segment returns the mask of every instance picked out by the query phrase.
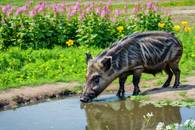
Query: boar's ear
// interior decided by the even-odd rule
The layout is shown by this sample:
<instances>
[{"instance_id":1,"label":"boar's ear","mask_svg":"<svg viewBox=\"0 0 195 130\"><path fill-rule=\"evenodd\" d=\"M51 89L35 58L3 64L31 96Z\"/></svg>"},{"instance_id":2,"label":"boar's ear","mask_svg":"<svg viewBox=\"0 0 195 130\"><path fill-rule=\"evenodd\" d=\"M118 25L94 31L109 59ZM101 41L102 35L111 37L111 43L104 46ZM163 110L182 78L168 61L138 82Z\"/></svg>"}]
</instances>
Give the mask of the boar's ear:
<instances>
[{"instance_id":1,"label":"boar's ear","mask_svg":"<svg viewBox=\"0 0 195 130\"><path fill-rule=\"evenodd\" d=\"M86 54L86 62L88 65L89 60L92 59L92 55L88 52L84 54Z\"/></svg>"},{"instance_id":2,"label":"boar's ear","mask_svg":"<svg viewBox=\"0 0 195 130\"><path fill-rule=\"evenodd\" d=\"M103 70L106 71L110 69L112 62L111 64L112 60L112 57L110 56L106 57L101 61L101 62Z\"/></svg>"}]
</instances>

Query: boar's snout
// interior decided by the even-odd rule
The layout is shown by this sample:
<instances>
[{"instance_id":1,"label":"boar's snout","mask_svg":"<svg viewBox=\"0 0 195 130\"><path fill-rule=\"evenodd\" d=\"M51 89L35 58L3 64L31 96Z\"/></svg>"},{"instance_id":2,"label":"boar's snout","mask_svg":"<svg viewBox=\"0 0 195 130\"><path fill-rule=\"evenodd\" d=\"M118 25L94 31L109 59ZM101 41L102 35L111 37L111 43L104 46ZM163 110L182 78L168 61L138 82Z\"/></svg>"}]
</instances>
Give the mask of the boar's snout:
<instances>
[{"instance_id":1,"label":"boar's snout","mask_svg":"<svg viewBox=\"0 0 195 130\"><path fill-rule=\"evenodd\" d=\"M91 99L89 97L85 96L80 96L80 101L86 103L91 101Z\"/></svg>"},{"instance_id":2,"label":"boar's snout","mask_svg":"<svg viewBox=\"0 0 195 130\"><path fill-rule=\"evenodd\" d=\"M94 91L90 91L90 93L85 93L80 96L80 101L82 102L86 102L84 103L88 102L91 102L93 98L94 99L96 96L96 95Z\"/></svg>"}]
</instances>

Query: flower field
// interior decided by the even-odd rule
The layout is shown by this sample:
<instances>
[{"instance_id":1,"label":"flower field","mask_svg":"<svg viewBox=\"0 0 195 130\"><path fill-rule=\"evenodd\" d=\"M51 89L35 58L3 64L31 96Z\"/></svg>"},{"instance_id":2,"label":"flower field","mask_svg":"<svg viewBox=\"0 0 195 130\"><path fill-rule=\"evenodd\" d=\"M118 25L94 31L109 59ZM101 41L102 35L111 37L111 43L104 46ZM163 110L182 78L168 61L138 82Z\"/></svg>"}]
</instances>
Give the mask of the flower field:
<instances>
[{"instance_id":1,"label":"flower field","mask_svg":"<svg viewBox=\"0 0 195 130\"><path fill-rule=\"evenodd\" d=\"M50 4L43 2L34 5L30 2L20 7L8 5L0 5L0 63L0 89L6 89L12 87L18 87L24 85L30 85L62 81L66 82L73 81L83 82L85 78L85 52L89 51L96 55L103 49L109 46L117 40L133 33L151 30L167 31L175 33L179 39L183 42L184 48L184 53L181 62L182 76L193 74L193 70L195 69L195 64L194 60L195 56L195 29L193 25L190 25L186 19L175 24L172 20L172 16L163 13L159 5L149 2L144 5L136 5L132 8L124 7L124 9L117 8L113 8L111 0L104 4L100 3L96 4L92 2L84 5L77 1L74 5L67 5L64 3L56 3ZM144 79L150 79L152 76L144 75Z\"/></svg>"},{"instance_id":2,"label":"flower field","mask_svg":"<svg viewBox=\"0 0 195 130\"><path fill-rule=\"evenodd\" d=\"M108 46L112 43L118 39L130 34L134 32L150 30L158 30L173 31L173 24L171 20L170 16L163 15L158 6L150 2L143 6L136 5L133 9L128 12L129 9L127 7L125 10L115 9L112 8L112 2L108 1L107 5L91 3L87 5L82 5L78 1L75 5L69 6L63 3L55 4L47 4L42 2L34 6L31 5L31 3L27 3L23 6L19 7L13 7L10 5L1 6L0 21L1 21L0 30L0 49L5 49L11 46L18 46L23 49L31 48L35 49L46 48L51 48L57 45L64 47L85 45L86 46L94 46L104 48ZM65 44L70 40L74 41L74 44Z\"/></svg>"}]
</instances>

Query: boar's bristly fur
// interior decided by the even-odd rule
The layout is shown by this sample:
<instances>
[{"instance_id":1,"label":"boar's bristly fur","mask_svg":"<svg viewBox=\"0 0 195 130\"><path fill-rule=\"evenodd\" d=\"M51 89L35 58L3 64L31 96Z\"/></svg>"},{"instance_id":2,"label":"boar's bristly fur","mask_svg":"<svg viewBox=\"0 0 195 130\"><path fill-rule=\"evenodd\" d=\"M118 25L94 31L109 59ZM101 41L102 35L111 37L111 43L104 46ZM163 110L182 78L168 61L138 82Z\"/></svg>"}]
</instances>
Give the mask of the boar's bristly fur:
<instances>
[{"instance_id":1,"label":"boar's bristly fur","mask_svg":"<svg viewBox=\"0 0 195 130\"><path fill-rule=\"evenodd\" d=\"M126 37L121 40L116 42L111 46L100 54L95 58L87 61L87 67L86 84L84 92L81 97L81 101L84 101L84 97L88 99L92 99L101 93L114 79L119 78L119 89L116 96L123 97L124 95L124 85L128 75L133 74L133 82L134 88L133 95L139 94L140 90L138 85L141 77L141 73L147 73L155 75L155 74L160 72L164 70L167 73L168 77L162 87L169 87L173 74L175 75L175 82L173 86L175 88L179 87L180 81L180 70L178 64L181 58L183 49L181 42L176 38L174 34L166 32L157 31L148 32L136 33Z\"/></svg>"}]
</instances>

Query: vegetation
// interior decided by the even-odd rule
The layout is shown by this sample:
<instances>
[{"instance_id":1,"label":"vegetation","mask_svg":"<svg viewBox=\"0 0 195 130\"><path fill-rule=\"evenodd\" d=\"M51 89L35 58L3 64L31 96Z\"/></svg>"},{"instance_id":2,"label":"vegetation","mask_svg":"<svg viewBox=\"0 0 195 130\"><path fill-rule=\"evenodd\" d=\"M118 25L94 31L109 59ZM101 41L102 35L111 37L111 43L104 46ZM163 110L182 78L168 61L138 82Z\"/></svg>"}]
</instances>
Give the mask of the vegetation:
<instances>
[{"instance_id":1,"label":"vegetation","mask_svg":"<svg viewBox=\"0 0 195 130\"><path fill-rule=\"evenodd\" d=\"M160 1L160 3L158 3L159 5L163 7L182 6L191 6L195 5L195 1L193 0L182 0L176 1L178 0L174 0L170 1ZM25 3L29 1L30 0L21 0L17 1L9 0L2 0L4 1L0 1L0 4L3 5L10 4L14 6L21 6ZM111 6L114 8L121 9L123 9L126 5L124 4L117 3ZM47 3L51 4L54 3L59 3L63 0L54 0L56 1L51 0L47 0ZM40 0L33 0L32 3L34 5L38 4L38 3L42 1ZM74 2L78 0L66 0L67 4L69 2ZM128 8L133 8L134 4L128 4ZM90 1L88 0L80 0L83 2ZM102 0L105 1L106 3L106 0ZM113 0L114 2L116 1L114 0ZM72 5L72 3L69 4Z\"/></svg>"},{"instance_id":2,"label":"vegetation","mask_svg":"<svg viewBox=\"0 0 195 130\"><path fill-rule=\"evenodd\" d=\"M8 5L1 7L0 18L1 23L0 26L0 76L0 89L5 89L13 87L18 87L24 85L31 85L61 81L65 82L74 81L84 82L85 78L86 65L84 56L85 52L90 51L93 55L97 55L102 49L107 47L118 39L137 31L158 30L163 30L176 33L177 37L183 42L184 48L184 53L180 64L182 72L182 76L184 76L192 73L195 68L195 64L194 60L195 56L194 52L195 48L195 28L191 28L186 21L182 21L180 25L174 25L170 16L163 15L163 12L158 11L157 6L150 2L142 7L136 5L133 9L134 15L126 15L120 10L110 10L112 4L108 3L102 7L98 5L90 4L82 8L79 2L70 7L63 6L63 4L56 4L49 6L42 2L35 6L28 3L22 7L16 8ZM144 74L143 79L151 79L153 76L145 75ZM162 82L162 76L159 76L159 82Z\"/></svg>"},{"instance_id":3,"label":"vegetation","mask_svg":"<svg viewBox=\"0 0 195 130\"><path fill-rule=\"evenodd\" d=\"M134 101L137 101L143 104L143 105L146 104L152 104L156 107L161 107L170 105L168 106L175 106L186 107L195 106L195 99L190 98L186 97L182 98L184 99L176 100L172 100L164 99L156 101L152 101L150 100L150 96L146 95L140 95L136 96L131 96L130 99Z\"/></svg>"},{"instance_id":4,"label":"vegetation","mask_svg":"<svg viewBox=\"0 0 195 130\"><path fill-rule=\"evenodd\" d=\"M90 4L85 7L81 7L80 3L78 1L74 6L66 7L63 3L61 4L48 5L43 2L33 7L30 3L26 3L24 6L16 8L9 5L3 6L1 7L0 18L1 23L0 26L0 49L3 50L8 48L12 46L17 46L23 49L31 48L35 49L48 48L53 48L56 44L64 47L85 45L86 46L94 46L104 48L108 46L112 43L118 39L130 34L134 32L150 30L176 31L180 31L180 26L176 25L174 26L171 20L171 16L166 16L159 12L157 6L150 2L147 3L147 6L135 6L133 9L134 15L127 14L127 13L120 10L110 10L112 4L108 4L103 7L94 4ZM189 32L191 28L189 27L184 27L185 32Z\"/></svg>"},{"instance_id":5,"label":"vegetation","mask_svg":"<svg viewBox=\"0 0 195 130\"><path fill-rule=\"evenodd\" d=\"M64 47L70 46L78 46L82 45L89 46L94 46L103 48L107 47L112 43L118 39L130 34L134 32L150 30L156 30L173 31L173 24L171 20L170 16L163 16L161 12L158 11L156 6L152 3L148 3L147 6L139 7L136 6L133 10L134 12L134 17L132 17L128 14L119 10L110 10L110 4L108 4L103 7L97 6L99 5L90 4L85 7L81 7L80 3L78 2L73 6L67 7L63 4L48 5L43 2L33 7L30 3L27 3L21 7L15 8L9 5L3 6L0 13L0 20L2 24L0 24L0 49L3 50L8 48L12 46L17 46L23 49L31 48L35 49L48 48L52 48L56 45ZM69 44L69 40L73 40L72 44Z\"/></svg>"},{"instance_id":6,"label":"vegetation","mask_svg":"<svg viewBox=\"0 0 195 130\"><path fill-rule=\"evenodd\" d=\"M19 48L11 48L5 51L1 52L0 53L0 89L6 89L12 87L16 87L24 85L31 85L43 83L49 83L63 81L63 82L72 81L80 81L80 82L84 80L86 67L85 58L85 52L89 51L93 54L96 54L101 50L97 48L96 49L92 48L81 47L75 48L74 47L68 48L56 47L51 50L47 49L35 50L32 49L22 50Z\"/></svg>"},{"instance_id":7,"label":"vegetation","mask_svg":"<svg viewBox=\"0 0 195 130\"><path fill-rule=\"evenodd\" d=\"M185 130L194 130L195 126L195 120L191 119L186 120L185 122L181 123L180 122L167 125L166 126L165 122L159 122L156 127L156 130L176 130L180 129ZM154 114L152 112L150 113L145 114L147 115L143 115L144 121L144 122L146 125L146 126L150 123L153 118Z\"/></svg>"}]
</instances>

